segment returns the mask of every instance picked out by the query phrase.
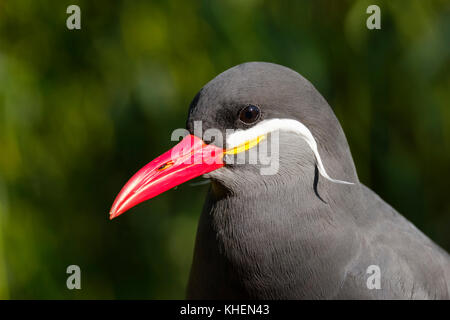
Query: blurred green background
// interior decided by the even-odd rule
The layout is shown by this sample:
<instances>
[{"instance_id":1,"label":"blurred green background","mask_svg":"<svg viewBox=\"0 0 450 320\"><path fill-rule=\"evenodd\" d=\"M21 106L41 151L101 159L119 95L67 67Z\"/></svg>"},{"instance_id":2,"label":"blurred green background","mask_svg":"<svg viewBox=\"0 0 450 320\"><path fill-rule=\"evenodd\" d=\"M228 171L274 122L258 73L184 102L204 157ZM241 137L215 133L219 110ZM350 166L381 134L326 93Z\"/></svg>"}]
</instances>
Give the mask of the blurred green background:
<instances>
[{"instance_id":1,"label":"blurred green background","mask_svg":"<svg viewBox=\"0 0 450 320\"><path fill-rule=\"evenodd\" d=\"M450 1L263 1L257 0L207 1L61 1L5 0L0 2L0 298L76 299L109 298L183 298L191 261L197 222L208 186L183 185L137 207L114 221L108 220L108 212L115 197L130 175L171 146L170 135L173 129L184 127L189 103L200 88L217 74L237 64L248 61L270 61L290 67L310 80L333 107L346 133L361 180L443 247L450 251L450 203L449 199L450 157ZM67 290L66 285L66 267L72 264L80 265L82 272L82 290ZM66 9L71 3L81 6L81 30L68 31ZM366 9L372 3L381 7L381 30L368 30Z\"/></svg>"}]
</instances>

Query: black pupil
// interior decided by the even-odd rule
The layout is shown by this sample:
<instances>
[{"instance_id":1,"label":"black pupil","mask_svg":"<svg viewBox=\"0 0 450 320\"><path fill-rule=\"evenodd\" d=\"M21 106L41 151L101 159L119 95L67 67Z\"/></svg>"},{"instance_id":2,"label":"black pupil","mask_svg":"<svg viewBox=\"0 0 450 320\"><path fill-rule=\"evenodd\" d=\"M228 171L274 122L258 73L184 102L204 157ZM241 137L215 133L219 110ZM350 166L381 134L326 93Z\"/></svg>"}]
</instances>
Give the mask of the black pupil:
<instances>
[{"instance_id":1,"label":"black pupil","mask_svg":"<svg viewBox=\"0 0 450 320\"><path fill-rule=\"evenodd\" d=\"M260 111L258 107L253 105L249 105L242 110L240 114L240 120L246 123L252 123L256 121L259 117Z\"/></svg>"}]
</instances>

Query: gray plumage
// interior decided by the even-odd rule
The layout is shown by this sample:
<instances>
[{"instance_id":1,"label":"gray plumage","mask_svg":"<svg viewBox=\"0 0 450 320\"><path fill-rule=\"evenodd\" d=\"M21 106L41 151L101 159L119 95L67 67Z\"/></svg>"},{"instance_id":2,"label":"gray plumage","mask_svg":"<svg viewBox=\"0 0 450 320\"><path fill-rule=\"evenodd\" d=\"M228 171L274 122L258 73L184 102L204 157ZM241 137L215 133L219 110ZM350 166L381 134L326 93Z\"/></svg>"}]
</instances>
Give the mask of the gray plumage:
<instances>
[{"instance_id":1,"label":"gray plumage","mask_svg":"<svg viewBox=\"0 0 450 320\"><path fill-rule=\"evenodd\" d=\"M203 121L203 129L218 128L224 131L228 128L245 129L249 127L238 120L236 116L244 104L260 105L263 120L274 118L291 118L299 121L309 128L316 140L325 168L331 177L356 183L347 185L330 182L318 174L314 155L304 140L292 133L280 131L279 166L278 174L262 176L259 171L260 165L228 165L207 175L213 180L199 222L187 297L194 299L242 298L247 299L450 299L450 256L368 188L359 182L348 144L339 122L325 100L307 80L292 70L275 64L254 62L234 67L219 75L205 86L194 99L190 107L187 128L192 131L194 121ZM370 265L379 265L381 273L381 289L368 289L366 282L370 274L365 273ZM246 152L257 152L255 148Z\"/></svg>"}]
</instances>

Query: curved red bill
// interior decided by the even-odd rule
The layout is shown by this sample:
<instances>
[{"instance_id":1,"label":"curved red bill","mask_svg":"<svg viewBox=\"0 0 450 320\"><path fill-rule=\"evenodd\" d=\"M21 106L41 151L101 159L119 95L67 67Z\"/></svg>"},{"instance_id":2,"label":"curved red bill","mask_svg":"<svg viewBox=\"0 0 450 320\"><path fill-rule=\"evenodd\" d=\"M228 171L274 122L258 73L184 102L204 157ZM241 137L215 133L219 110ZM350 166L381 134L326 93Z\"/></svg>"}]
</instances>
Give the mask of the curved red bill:
<instances>
[{"instance_id":1,"label":"curved red bill","mask_svg":"<svg viewBox=\"0 0 450 320\"><path fill-rule=\"evenodd\" d=\"M199 138L193 135L188 135L179 143L174 147L149 163L136 173L124 186L116 198L110 212L110 219L114 218L140 203L156 196L178 185L203 174L210 172L224 166L222 159L224 150L211 144L206 144Z\"/></svg>"}]
</instances>

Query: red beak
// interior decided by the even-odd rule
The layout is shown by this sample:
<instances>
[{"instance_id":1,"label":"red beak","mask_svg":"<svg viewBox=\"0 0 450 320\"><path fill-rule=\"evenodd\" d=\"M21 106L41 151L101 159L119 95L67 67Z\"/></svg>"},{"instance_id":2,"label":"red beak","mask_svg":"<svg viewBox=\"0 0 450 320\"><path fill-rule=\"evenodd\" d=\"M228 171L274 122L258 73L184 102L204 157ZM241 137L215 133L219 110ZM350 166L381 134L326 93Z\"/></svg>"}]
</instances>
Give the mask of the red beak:
<instances>
[{"instance_id":1,"label":"red beak","mask_svg":"<svg viewBox=\"0 0 450 320\"><path fill-rule=\"evenodd\" d=\"M210 172L224 166L222 159L224 150L211 144L206 144L200 139L193 135L188 135L183 140L170 150L153 160L135 174L126 184L119 193L114 202L110 212L110 219L114 218L140 203L156 196L178 185L203 174Z\"/></svg>"}]
</instances>

